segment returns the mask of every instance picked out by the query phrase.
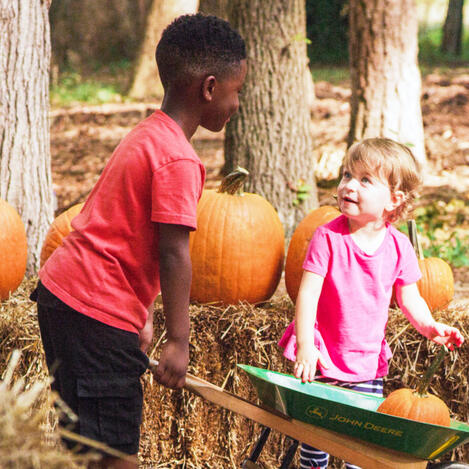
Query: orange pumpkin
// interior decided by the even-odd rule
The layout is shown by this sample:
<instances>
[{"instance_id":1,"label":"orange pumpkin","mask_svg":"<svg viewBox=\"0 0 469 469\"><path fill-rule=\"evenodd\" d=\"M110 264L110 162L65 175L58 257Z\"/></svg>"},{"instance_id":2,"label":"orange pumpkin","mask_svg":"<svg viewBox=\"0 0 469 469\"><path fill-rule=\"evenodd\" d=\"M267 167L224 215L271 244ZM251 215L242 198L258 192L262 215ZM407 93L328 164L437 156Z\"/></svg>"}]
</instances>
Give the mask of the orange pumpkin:
<instances>
[{"instance_id":1,"label":"orange pumpkin","mask_svg":"<svg viewBox=\"0 0 469 469\"><path fill-rule=\"evenodd\" d=\"M27 239L24 225L16 209L6 202L0 199L0 300L7 299L11 293L15 291L23 279L26 271L27 255Z\"/></svg>"},{"instance_id":2,"label":"orange pumpkin","mask_svg":"<svg viewBox=\"0 0 469 469\"><path fill-rule=\"evenodd\" d=\"M285 267L285 282L287 292L293 302L295 302L297 297L303 273L302 265L305 258L308 246L315 230L321 225L325 224L339 216L340 212L335 208L331 206L323 206L312 211L299 223L292 236L288 249Z\"/></svg>"},{"instance_id":3,"label":"orange pumpkin","mask_svg":"<svg viewBox=\"0 0 469 469\"><path fill-rule=\"evenodd\" d=\"M450 413L448 408L444 402L438 397L427 392L430 380L441 362L446 352L443 346L440 352L425 374L421 381L417 390L412 390L407 388L403 388L395 390L382 402L377 411L383 413L427 423L446 426L450 426Z\"/></svg>"},{"instance_id":4,"label":"orange pumpkin","mask_svg":"<svg viewBox=\"0 0 469 469\"><path fill-rule=\"evenodd\" d=\"M454 277L450 266L443 260L436 257L424 258L422 248L418 238L415 220L410 220L408 223L409 236L417 254L419 266L422 273L422 277L417 283L418 288L421 295L424 299L432 312L445 307L450 303L454 295Z\"/></svg>"},{"instance_id":5,"label":"orange pumpkin","mask_svg":"<svg viewBox=\"0 0 469 469\"><path fill-rule=\"evenodd\" d=\"M63 239L73 230L71 223L73 219L81 210L84 204L84 202L73 206L54 219L47 233L41 250L40 259L40 266L42 267L46 261L54 251L58 247L63 244Z\"/></svg>"},{"instance_id":6,"label":"orange pumpkin","mask_svg":"<svg viewBox=\"0 0 469 469\"><path fill-rule=\"evenodd\" d=\"M256 194L241 192L241 187L248 174L246 170L239 168L223 180L218 191L205 189L197 207L197 221L198 229L190 234L190 252L192 263L192 275L191 300L202 303L236 304L240 301L258 303L268 300L274 293L279 283L283 267L285 243L283 226L276 211L266 199Z\"/></svg>"}]
</instances>

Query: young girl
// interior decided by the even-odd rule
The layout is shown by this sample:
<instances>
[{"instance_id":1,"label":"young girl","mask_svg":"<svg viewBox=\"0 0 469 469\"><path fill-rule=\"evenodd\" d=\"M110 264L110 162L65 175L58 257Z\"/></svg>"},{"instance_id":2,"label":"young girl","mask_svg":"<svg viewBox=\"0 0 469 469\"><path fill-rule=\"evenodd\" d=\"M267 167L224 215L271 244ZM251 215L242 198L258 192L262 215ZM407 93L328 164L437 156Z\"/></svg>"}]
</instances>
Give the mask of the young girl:
<instances>
[{"instance_id":1,"label":"young girl","mask_svg":"<svg viewBox=\"0 0 469 469\"><path fill-rule=\"evenodd\" d=\"M413 326L425 337L451 349L462 344L464 340L459 330L434 320L416 285L421 276L416 255L408 238L390 224L405 215L420 182L412 153L408 148L389 139L373 138L354 144L345 157L342 168L342 178L338 187L338 204L342 215L316 230L310 243L303 267L304 271L296 304L295 321L290 324L279 343L284 349L284 355L294 362L294 375L304 382L315 379L359 391L382 395L384 377L387 373L391 351L385 339L385 330L388 319L388 310L394 284L399 306ZM301 469L327 468L329 455L303 444L301 450ZM349 469L357 467L347 463Z\"/></svg>"}]
</instances>

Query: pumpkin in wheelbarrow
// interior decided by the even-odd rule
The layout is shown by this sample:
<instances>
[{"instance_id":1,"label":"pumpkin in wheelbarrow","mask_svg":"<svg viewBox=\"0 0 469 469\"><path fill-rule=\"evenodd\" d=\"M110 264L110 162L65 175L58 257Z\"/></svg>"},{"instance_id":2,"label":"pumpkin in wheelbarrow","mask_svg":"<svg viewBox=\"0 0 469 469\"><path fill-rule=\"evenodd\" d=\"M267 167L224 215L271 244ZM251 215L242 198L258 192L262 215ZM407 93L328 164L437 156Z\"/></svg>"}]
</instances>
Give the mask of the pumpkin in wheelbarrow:
<instances>
[{"instance_id":1,"label":"pumpkin in wheelbarrow","mask_svg":"<svg viewBox=\"0 0 469 469\"><path fill-rule=\"evenodd\" d=\"M382 402L376 411L395 416L432 424L446 426L450 427L450 413L448 407L441 399L427 391L431 379L437 368L441 362L446 352L443 346L435 360L428 369L416 390L405 388L398 389L394 391Z\"/></svg>"}]
</instances>

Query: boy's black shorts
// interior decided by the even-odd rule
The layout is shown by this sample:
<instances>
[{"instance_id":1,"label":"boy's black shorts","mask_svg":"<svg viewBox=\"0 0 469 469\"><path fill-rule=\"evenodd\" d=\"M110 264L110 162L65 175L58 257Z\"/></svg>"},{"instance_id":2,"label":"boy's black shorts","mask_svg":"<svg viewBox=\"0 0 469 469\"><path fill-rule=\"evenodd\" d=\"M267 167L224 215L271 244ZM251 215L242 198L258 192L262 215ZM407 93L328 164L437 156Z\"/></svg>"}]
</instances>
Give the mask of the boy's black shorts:
<instances>
[{"instance_id":1,"label":"boy's black shorts","mask_svg":"<svg viewBox=\"0 0 469 469\"><path fill-rule=\"evenodd\" d=\"M134 454L138 452L143 399L143 395L140 378L148 366L148 358L140 349L137 334L111 327L84 315L70 308L40 284L30 297L37 302L40 331L49 371L54 377L52 387L80 419L70 430L103 443L126 454ZM77 443L70 441L66 441L67 446L72 447Z\"/></svg>"}]
</instances>

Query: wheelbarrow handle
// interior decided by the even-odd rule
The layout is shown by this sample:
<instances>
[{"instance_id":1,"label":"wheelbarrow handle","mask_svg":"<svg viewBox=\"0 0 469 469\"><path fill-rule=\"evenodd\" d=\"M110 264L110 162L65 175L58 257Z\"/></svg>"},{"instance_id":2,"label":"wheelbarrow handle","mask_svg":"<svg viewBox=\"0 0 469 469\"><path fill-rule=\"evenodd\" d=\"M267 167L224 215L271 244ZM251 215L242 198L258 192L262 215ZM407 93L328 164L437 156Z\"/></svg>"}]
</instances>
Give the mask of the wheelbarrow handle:
<instances>
[{"instance_id":1,"label":"wheelbarrow handle","mask_svg":"<svg viewBox=\"0 0 469 469\"><path fill-rule=\"evenodd\" d=\"M278 431L294 439L322 449L339 458L343 459L367 469L426 469L426 461L401 453L385 449L357 439L328 430L301 422L279 413L273 409L268 409L255 404L244 398L231 393L209 382L188 373L186 377L186 383L184 388L213 403L247 418L262 425ZM153 372L158 365L158 361L150 360L149 367Z\"/></svg>"},{"instance_id":2,"label":"wheelbarrow handle","mask_svg":"<svg viewBox=\"0 0 469 469\"><path fill-rule=\"evenodd\" d=\"M194 376L187 372L184 388L191 392L204 397L204 392L203 394L204 389L212 387L216 388L216 386L212 384ZM149 367L153 374L155 372L159 362L153 359L149 359Z\"/></svg>"}]
</instances>

